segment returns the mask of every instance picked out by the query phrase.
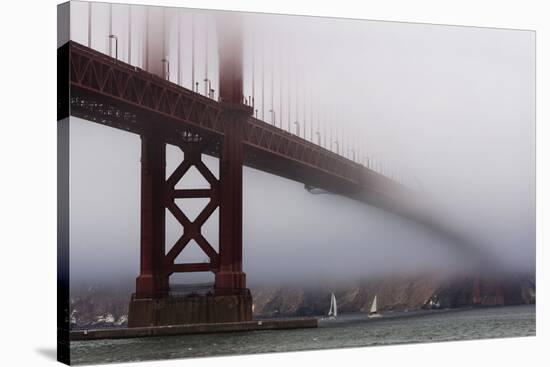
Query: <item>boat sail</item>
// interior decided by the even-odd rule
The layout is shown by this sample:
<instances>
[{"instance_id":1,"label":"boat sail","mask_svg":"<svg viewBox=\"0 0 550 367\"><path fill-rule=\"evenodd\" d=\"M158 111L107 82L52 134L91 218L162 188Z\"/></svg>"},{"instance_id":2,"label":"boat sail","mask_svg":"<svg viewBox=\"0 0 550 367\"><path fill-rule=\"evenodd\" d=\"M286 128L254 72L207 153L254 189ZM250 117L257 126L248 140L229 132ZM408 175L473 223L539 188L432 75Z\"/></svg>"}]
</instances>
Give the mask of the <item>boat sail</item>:
<instances>
[{"instance_id":1,"label":"boat sail","mask_svg":"<svg viewBox=\"0 0 550 367\"><path fill-rule=\"evenodd\" d=\"M377 296L376 294L372 303L368 317L371 318L377 317L381 317L381 315L382 314L378 313L377 306Z\"/></svg>"},{"instance_id":2,"label":"boat sail","mask_svg":"<svg viewBox=\"0 0 550 367\"><path fill-rule=\"evenodd\" d=\"M331 293L331 303L330 308L328 314L328 316L336 318L337 316L337 307L336 298L334 294L335 293Z\"/></svg>"}]
</instances>

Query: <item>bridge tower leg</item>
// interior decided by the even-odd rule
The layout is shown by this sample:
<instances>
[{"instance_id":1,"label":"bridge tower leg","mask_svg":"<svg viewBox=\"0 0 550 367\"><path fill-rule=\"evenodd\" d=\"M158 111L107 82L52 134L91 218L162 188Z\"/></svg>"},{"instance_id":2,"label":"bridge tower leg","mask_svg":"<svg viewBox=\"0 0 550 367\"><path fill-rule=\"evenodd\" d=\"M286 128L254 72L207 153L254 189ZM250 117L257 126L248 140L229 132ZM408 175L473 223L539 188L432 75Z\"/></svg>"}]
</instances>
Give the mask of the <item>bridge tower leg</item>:
<instances>
[{"instance_id":1,"label":"bridge tower leg","mask_svg":"<svg viewBox=\"0 0 550 367\"><path fill-rule=\"evenodd\" d=\"M165 208L163 200L163 188L165 175L166 157L166 143L152 133L141 135L141 210L140 263L140 273L136 281L136 298L152 298L162 296L168 292L168 278L163 272L163 261L165 249Z\"/></svg>"},{"instance_id":2,"label":"bridge tower leg","mask_svg":"<svg viewBox=\"0 0 550 367\"><path fill-rule=\"evenodd\" d=\"M230 124L225 130L220 159L220 210L219 253L219 269L215 277L215 283L216 293L223 294L238 293L246 289L246 278L242 268L242 172L243 160L242 131L243 125L240 120L240 115L238 111L227 111L225 122Z\"/></svg>"},{"instance_id":3,"label":"bridge tower leg","mask_svg":"<svg viewBox=\"0 0 550 367\"><path fill-rule=\"evenodd\" d=\"M242 270L242 193L243 147L244 122L248 116L252 114L252 108L243 104L242 36L237 16L225 15L218 19L219 58L220 100L224 109L224 137L221 151L220 166L220 267L215 279L215 286L217 294L227 294L247 292L245 274Z\"/></svg>"}]
</instances>

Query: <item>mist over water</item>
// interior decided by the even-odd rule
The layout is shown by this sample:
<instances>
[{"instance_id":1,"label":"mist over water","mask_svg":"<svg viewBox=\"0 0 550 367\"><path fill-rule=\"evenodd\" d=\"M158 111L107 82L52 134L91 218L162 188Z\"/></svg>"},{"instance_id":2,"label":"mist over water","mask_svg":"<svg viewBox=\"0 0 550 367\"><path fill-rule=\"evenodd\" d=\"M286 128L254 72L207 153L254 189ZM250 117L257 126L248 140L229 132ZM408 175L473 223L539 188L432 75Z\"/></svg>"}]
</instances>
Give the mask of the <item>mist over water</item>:
<instances>
[{"instance_id":1,"label":"mist over water","mask_svg":"<svg viewBox=\"0 0 550 367\"><path fill-rule=\"evenodd\" d=\"M254 97L259 117L293 132L299 127L300 136L354 159L396 177L425 197L439 220L491 255L509 271L534 271L535 256L535 41L534 32L291 16L246 14L242 16L245 32L244 69L244 95ZM244 174L244 267L249 283L312 282L327 279L351 279L371 274L469 271L469 266L456 246L419 225L380 210L336 195L311 195L301 184L245 167ZM71 117L71 281L109 281L137 276L139 269L140 137ZM205 74L217 92L216 32L212 13L182 10L181 71L177 66L176 23L172 22L164 45L171 67L170 80L192 89L189 24L190 14L196 14L196 55L210 54L207 64L196 56L195 77L203 94ZM139 26L143 8L133 10L131 52L127 54L126 7L113 6L114 31L120 39L120 58L143 67L143 28ZM93 48L108 52L106 8L94 5ZM181 234L181 227L167 211L167 249ZM217 248L217 212L203 229L208 240ZM212 274L186 274L171 277L176 282L213 280ZM86 45L86 24L72 24L71 38ZM172 148L167 150L167 175L177 166L182 153ZM186 259L207 259L192 243L181 254ZM203 202L186 202L184 212L197 214ZM191 174L182 184L196 187L202 184L199 176ZM206 163L216 175L217 158L204 157ZM82 3L73 16L86 17L87 4Z\"/></svg>"}]
</instances>

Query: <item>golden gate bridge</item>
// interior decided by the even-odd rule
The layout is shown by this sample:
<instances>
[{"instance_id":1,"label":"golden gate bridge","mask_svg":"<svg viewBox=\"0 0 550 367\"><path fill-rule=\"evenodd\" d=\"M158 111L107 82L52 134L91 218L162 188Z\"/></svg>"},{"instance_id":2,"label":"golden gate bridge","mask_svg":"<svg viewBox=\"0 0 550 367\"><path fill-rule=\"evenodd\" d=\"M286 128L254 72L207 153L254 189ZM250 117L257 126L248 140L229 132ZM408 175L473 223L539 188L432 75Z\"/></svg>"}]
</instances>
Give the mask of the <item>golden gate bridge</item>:
<instances>
[{"instance_id":1,"label":"golden gate bridge","mask_svg":"<svg viewBox=\"0 0 550 367\"><path fill-rule=\"evenodd\" d=\"M388 168L367 155L355 134L343 132L338 126L338 106L330 106L332 94L308 86L308 80L321 76L310 70L315 57L307 53L307 45L292 43L292 30L285 30L284 42L274 45L270 44L268 31L250 34L245 14L138 6L80 3L80 11L87 15L87 24L71 24L71 39L58 47L58 120L73 116L137 134L141 137L141 208L140 273L136 281L136 291L130 303L129 326L144 326L188 323L246 321L252 319L252 301L242 266L242 171L244 165L303 183L309 190L318 189L355 199L418 222L456 241L467 252L480 256L476 248L435 219L419 192L409 188L402 176L389 174ZM170 275L181 272L211 272L216 275L213 293L190 300L170 295ZM219 250L215 250L201 232L201 227L219 208ZM178 263L175 259L191 241L195 241L208 258L207 262ZM206 198L208 203L194 220L190 220L175 201L183 198ZM209 184L209 188L175 188L190 167L195 167ZM165 242L165 213L167 209L183 227L183 234L174 244ZM166 144L178 146L184 153L184 159L170 175L166 176ZM202 161L202 154L219 157L219 179ZM296 62L283 58L289 49L300 59Z\"/></svg>"}]
</instances>

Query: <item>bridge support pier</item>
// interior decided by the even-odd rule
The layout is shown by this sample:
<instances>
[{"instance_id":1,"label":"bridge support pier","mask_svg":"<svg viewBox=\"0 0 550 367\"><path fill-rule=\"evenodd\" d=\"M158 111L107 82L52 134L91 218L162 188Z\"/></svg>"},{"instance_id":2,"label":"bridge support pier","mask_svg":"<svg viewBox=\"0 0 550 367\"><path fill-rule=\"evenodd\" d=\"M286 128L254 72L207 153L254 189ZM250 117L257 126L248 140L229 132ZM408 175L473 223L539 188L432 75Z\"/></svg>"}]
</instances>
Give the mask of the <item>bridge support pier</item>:
<instances>
[{"instance_id":1,"label":"bridge support pier","mask_svg":"<svg viewBox=\"0 0 550 367\"><path fill-rule=\"evenodd\" d=\"M159 298L145 299L131 299L129 309L128 327L138 327L159 326L192 324L215 323L238 322L248 321L252 320L252 298L249 292L245 294L239 295L219 295L213 294L197 296L181 297L168 296Z\"/></svg>"}]
</instances>

